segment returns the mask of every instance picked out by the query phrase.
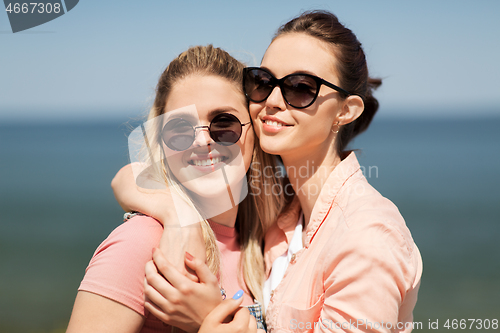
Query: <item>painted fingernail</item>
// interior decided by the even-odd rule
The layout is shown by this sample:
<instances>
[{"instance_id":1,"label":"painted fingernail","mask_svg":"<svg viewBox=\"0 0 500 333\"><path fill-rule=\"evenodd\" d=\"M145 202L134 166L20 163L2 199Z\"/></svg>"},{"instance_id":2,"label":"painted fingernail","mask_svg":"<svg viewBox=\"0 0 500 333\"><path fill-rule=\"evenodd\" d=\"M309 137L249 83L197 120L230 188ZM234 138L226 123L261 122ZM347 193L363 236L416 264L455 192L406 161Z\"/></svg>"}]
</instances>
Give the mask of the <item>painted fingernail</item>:
<instances>
[{"instance_id":1,"label":"painted fingernail","mask_svg":"<svg viewBox=\"0 0 500 333\"><path fill-rule=\"evenodd\" d=\"M186 251L185 254L186 258L190 261L192 261L194 258L190 253Z\"/></svg>"},{"instance_id":2,"label":"painted fingernail","mask_svg":"<svg viewBox=\"0 0 500 333\"><path fill-rule=\"evenodd\" d=\"M244 291L240 289L238 292L236 292L232 298L235 300L237 300L241 298L242 297L244 292L242 292Z\"/></svg>"}]
</instances>

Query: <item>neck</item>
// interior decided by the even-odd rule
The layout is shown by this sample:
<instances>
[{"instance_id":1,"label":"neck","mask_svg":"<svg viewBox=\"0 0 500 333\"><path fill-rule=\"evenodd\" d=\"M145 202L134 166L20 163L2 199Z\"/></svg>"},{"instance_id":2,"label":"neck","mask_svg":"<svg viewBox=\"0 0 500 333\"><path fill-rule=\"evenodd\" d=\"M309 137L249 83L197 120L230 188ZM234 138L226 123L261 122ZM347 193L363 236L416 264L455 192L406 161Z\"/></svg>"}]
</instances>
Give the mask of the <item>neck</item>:
<instances>
[{"instance_id":1,"label":"neck","mask_svg":"<svg viewBox=\"0 0 500 333\"><path fill-rule=\"evenodd\" d=\"M325 150L319 149L312 151L300 156L281 156L291 184L300 202L304 217L304 230L306 230L308 224L315 204L326 181L332 171L342 160L335 150L334 145L331 145L331 148Z\"/></svg>"},{"instance_id":2,"label":"neck","mask_svg":"<svg viewBox=\"0 0 500 333\"><path fill-rule=\"evenodd\" d=\"M213 222L233 228L235 227L238 209L238 205L236 205L236 206L225 212L209 219Z\"/></svg>"},{"instance_id":3,"label":"neck","mask_svg":"<svg viewBox=\"0 0 500 333\"><path fill-rule=\"evenodd\" d=\"M191 198L194 202L200 213L202 217L216 223L230 227L234 227L235 225L238 209L238 205L232 206L232 202L228 201L228 193L222 193L219 195L214 195L210 197L202 197L195 194L191 192Z\"/></svg>"}]
</instances>

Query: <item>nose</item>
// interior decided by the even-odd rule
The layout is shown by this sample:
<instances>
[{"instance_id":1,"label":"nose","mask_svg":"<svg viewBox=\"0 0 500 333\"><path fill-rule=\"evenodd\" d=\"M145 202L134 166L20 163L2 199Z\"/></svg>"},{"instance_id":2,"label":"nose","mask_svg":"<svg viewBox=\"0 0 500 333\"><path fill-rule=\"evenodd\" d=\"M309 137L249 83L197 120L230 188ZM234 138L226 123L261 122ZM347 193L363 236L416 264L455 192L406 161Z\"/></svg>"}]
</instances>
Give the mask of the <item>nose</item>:
<instances>
[{"instance_id":1,"label":"nose","mask_svg":"<svg viewBox=\"0 0 500 333\"><path fill-rule=\"evenodd\" d=\"M214 142L210 135L208 126L197 126L199 127L195 127L195 139L192 146L195 147L201 147L206 146Z\"/></svg>"},{"instance_id":2,"label":"nose","mask_svg":"<svg viewBox=\"0 0 500 333\"><path fill-rule=\"evenodd\" d=\"M286 108L286 103L282 94L281 88L277 85L273 89L271 93L268 97L266 101L266 106L272 109L285 110Z\"/></svg>"}]
</instances>

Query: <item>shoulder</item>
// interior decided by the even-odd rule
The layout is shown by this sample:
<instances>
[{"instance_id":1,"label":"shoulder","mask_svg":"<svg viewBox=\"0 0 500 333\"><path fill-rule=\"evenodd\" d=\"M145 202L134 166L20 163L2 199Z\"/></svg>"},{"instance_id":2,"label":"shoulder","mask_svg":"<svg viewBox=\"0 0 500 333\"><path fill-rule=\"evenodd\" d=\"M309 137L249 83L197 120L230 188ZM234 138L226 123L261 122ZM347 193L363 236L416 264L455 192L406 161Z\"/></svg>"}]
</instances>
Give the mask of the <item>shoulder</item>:
<instances>
[{"instance_id":1,"label":"shoulder","mask_svg":"<svg viewBox=\"0 0 500 333\"><path fill-rule=\"evenodd\" d=\"M108 256L129 257L134 257L142 255L145 252L149 251L158 244L162 234L163 228L161 224L153 218L145 216L136 216L125 222L113 230L110 234L100 245L97 249L94 254L93 260L97 257L104 255ZM152 253L148 253L149 257Z\"/></svg>"},{"instance_id":2,"label":"shoulder","mask_svg":"<svg viewBox=\"0 0 500 333\"><path fill-rule=\"evenodd\" d=\"M152 218L144 216L137 216L125 222L112 231L108 237L102 242L95 252L88 269L96 262L104 262L111 264L123 260L127 262L120 262L121 265L130 266L133 262L150 260L152 253L152 249L158 245L162 234L163 228L159 222ZM130 259L136 260L131 263Z\"/></svg>"},{"instance_id":3,"label":"shoulder","mask_svg":"<svg viewBox=\"0 0 500 333\"><path fill-rule=\"evenodd\" d=\"M126 221L112 231L104 243L115 241L127 242L132 241L136 243L149 243L159 239L163 231L163 226L156 220L147 216L140 216L138 215Z\"/></svg>"},{"instance_id":4,"label":"shoulder","mask_svg":"<svg viewBox=\"0 0 500 333\"><path fill-rule=\"evenodd\" d=\"M357 257L356 263L364 263L370 267L379 262L382 266L389 262L404 270L416 270L420 259L418 250L402 216L397 208L391 201L384 197L369 184L364 176L358 171L344 183L328 207L325 219L314 237L316 244L324 248L325 256L335 261L340 259L345 260L348 254L350 259ZM327 245L336 244L334 249Z\"/></svg>"},{"instance_id":5,"label":"shoulder","mask_svg":"<svg viewBox=\"0 0 500 333\"><path fill-rule=\"evenodd\" d=\"M330 230L331 242L335 241L335 261L341 259L346 262L353 261L349 265L366 271L358 274L365 274L369 271L376 272L381 269L394 278L401 279L408 289L421 275L422 263L419 251L405 222L397 207L388 199L384 197L369 184L363 176L343 191L337 203L334 204L330 213L327 230ZM380 271L374 275L380 275Z\"/></svg>"},{"instance_id":6,"label":"shoulder","mask_svg":"<svg viewBox=\"0 0 500 333\"><path fill-rule=\"evenodd\" d=\"M138 216L129 220L118 227L102 242L95 252L88 266L79 290L91 292L106 297L123 304L144 315L143 298L143 284L145 273L145 265L152 257L152 249L158 246L163 229L160 223L152 218L143 216Z\"/></svg>"},{"instance_id":7,"label":"shoulder","mask_svg":"<svg viewBox=\"0 0 500 333\"><path fill-rule=\"evenodd\" d=\"M338 207L341 211L346 227L356 234L370 238L390 238L394 241L405 243L408 251L412 251L414 243L410 232L407 227L404 219L396 205L390 200L383 196L367 182L366 178L359 177L342 191L337 202Z\"/></svg>"}]
</instances>

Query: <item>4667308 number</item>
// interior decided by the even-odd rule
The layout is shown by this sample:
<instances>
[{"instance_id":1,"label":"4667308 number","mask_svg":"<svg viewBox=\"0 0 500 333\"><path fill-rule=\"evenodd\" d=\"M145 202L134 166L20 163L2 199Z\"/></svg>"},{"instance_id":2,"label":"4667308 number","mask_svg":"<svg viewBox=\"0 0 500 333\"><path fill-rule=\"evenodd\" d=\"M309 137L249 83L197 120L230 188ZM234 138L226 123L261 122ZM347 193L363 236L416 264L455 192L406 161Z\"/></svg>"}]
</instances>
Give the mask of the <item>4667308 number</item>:
<instances>
[{"instance_id":1,"label":"4667308 number","mask_svg":"<svg viewBox=\"0 0 500 333\"><path fill-rule=\"evenodd\" d=\"M444 328L453 330L460 329L487 329L485 330L491 329L495 330L499 328L499 320L497 319L447 319L443 326Z\"/></svg>"},{"instance_id":2,"label":"4667308 number","mask_svg":"<svg viewBox=\"0 0 500 333\"><path fill-rule=\"evenodd\" d=\"M14 4L10 3L6 8L6 12L18 14L19 13L27 14L28 13L37 13L42 14L46 13L48 14L53 13L57 14L61 12L61 4L59 3L14 3Z\"/></svg>"}]
</instances>

